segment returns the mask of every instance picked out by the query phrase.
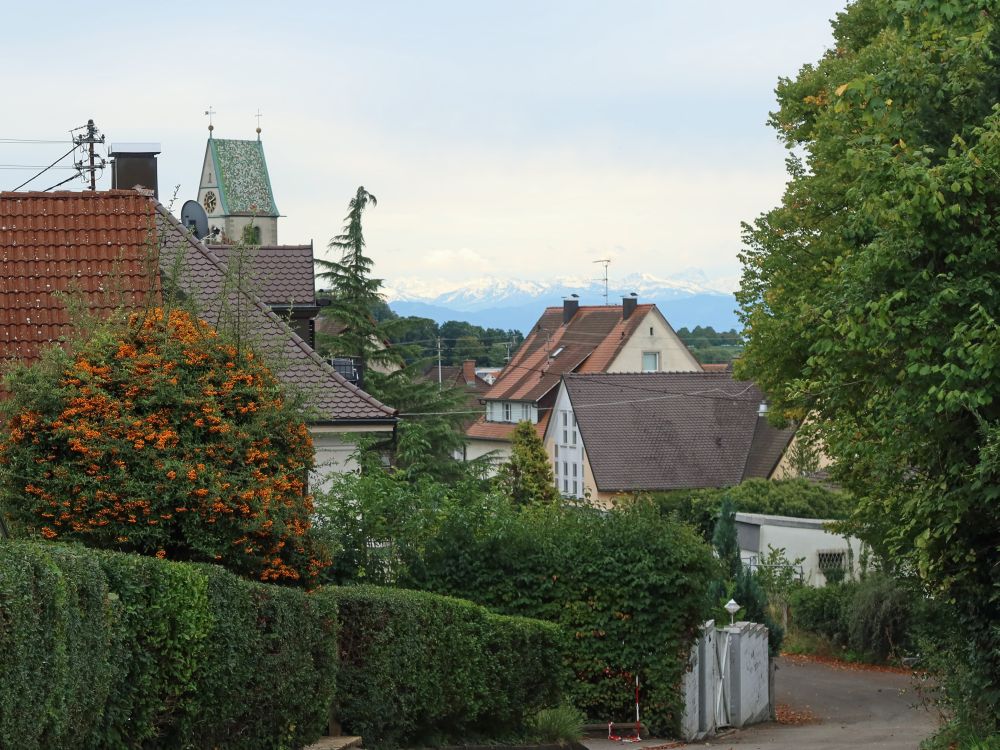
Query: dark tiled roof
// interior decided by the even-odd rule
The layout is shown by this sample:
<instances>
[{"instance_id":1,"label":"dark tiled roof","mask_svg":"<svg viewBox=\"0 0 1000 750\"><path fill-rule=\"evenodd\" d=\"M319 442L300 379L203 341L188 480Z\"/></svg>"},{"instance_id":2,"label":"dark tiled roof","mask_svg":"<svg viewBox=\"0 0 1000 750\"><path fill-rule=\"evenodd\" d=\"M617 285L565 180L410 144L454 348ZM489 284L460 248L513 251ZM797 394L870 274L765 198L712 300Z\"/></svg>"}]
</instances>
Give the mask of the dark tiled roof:
<instances>
[{"instance_id":1,"label":"dark tiled roof","mask_svg":"<svg viewBox=\"0 0 1000 750\"><path fill-rule=\"evenodd\" d=\"M265 246L250 246L243 248L226 245L209 245L209 249L222 259L228 266L233 258L242 254L248 277L247 284L265 304L273 307L293 305L304 306L315 306L316 300L314 281L313 249L311 245Z\"/></svg>"},{"instance_id":2,"label":"dark tiled roof","mask_svg":"<svg viewBox=\"0 0 1000 750\"><path fill-rule=\"evenodd\" d=\"M231 286L223 260L191 236L161 204L134 191L106 191L100 192L0 193L0 252L5 260L0 289L0 350L4 358L34 359L41 345L57 340L70 324L69 313L58 293L77 285L97 310L140 303L150 292L157 263L164 276L173 277L210 323L237 309L244 318L244 326L273 361L276 374L288 385L303 390L319 421L346 422L394 422L394 411L343 379L256 297Z\"/></svg>"},{"instance_id":3,"label":"dark tiled roof","mask_svg":"<svg viewBox=\"0 0 1000 750\"><path fill-rule=\"evenodd\" d=\"M795 431L773 429L758 412L764 396L752 382L734 381L729 373L618 373L614 374L569 374L564 379L597 486L602 491L648 491L735 485L747 478L770 474Z\"/></svg>"},{"instance_id":4,"label":"dark tiled roof","mask_svg":"<svg viewBox=\"0 0 1000 750\"><path fill-rule=\"evenodd\" d=\"M627 320L623 320L621 306L581 306L567 324L563 325L563 307L548 307L486 395L487 399L536 401L557 386L563 374L573 372L602 372L606 370L646 316L655 306L651 304L642 304L637 306Z\"/></svg>"}]
</instances>

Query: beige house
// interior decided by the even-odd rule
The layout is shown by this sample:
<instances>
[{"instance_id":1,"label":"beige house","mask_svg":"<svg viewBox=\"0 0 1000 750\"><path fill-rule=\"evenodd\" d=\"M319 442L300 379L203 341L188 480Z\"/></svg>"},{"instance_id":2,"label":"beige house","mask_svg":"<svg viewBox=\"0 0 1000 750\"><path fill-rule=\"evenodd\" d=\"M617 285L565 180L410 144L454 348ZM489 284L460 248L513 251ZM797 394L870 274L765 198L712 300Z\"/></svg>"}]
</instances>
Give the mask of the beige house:
<instances>
[{"instance_id":1,"label":"beige house","mask_svg":"<svg viewBox=\"0 0 1000 750\"><path fill-rule=\"evenodd\" d=\"M565 299L563 307L548 307L484 397L485 413L467 429L466 459L471 460L491 453L500 461L509 456L511 436L517 423L525 419L535 424L539 434L543 436L550 421L561 377L569 373L612 373L701 372L702 368L655 305L638 303L636 297L625 297L621 306L580 306L576 299Z\"/></svg>"},{"instance_id":2,"label":"beige house","mask_svg":"<svg viewBox=\"0 0 1000 750\"><path fill-rule=\"evenodd\" d=\"M763 395L753 383L733 380L731 373L728 372L567 374L563 377L542 439L554 469L556 485L564 497L586 500L601 507L610 507L616 494L732 486L752 477L772 478L794 435L793 429L777 430L768 423Z\"/></svg>"}]
</instances>

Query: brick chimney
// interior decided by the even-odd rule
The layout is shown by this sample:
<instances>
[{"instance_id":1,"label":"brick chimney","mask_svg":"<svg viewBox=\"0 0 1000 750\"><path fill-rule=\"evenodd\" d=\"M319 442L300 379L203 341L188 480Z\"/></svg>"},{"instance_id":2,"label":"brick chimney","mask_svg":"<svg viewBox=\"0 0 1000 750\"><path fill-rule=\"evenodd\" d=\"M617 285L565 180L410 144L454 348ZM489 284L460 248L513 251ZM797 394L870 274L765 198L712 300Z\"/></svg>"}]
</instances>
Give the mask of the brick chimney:
<instances>
[{"instance_id":1,"label":"brick chimney","mask_svg":"<svg viewBox=\"0 0 1000 750\"><path fill-rule=\"evenodd\" d=\"M463 375L466 385L474 385L476 380L475 365L475 360L465 360L462 367Z\"/></svg>"},{"instance_id":2,"label":"brick chimney","mask_svg":"<svg viewBox=\"0 0 1000 750\"><path fill-rule=\"evenodd\" d=\"M634 293L629 296L623 297L622 306L622 314L623 320L627 320L636 309L637 307L637 297Z\"/></svg>"},{"instance_id":3,"label":"brick chimney","mask_svg":"<svg viewBox=\"0 0 1000 750\"><path fill-rule=\"evenodd\" d=\"M571 320L578 310L579 306L579 301L574 294L574 297L565 298L563 306L563 325L567 324Z\"/></svg>"}]
</instances>

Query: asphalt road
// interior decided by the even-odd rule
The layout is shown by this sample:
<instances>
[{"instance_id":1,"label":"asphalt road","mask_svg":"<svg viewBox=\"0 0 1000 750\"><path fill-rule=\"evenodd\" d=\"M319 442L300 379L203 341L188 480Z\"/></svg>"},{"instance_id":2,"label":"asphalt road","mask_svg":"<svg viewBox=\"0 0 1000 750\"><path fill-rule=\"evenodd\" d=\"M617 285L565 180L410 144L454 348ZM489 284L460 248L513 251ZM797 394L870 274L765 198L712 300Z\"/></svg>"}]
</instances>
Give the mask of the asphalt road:
<instances>
[{"instance_id":1,"label":"asphalt road","mask_svg":"<svg viewBox=\"0 0 1000 750\"><path fill-rule=\"evenodd\" d=\"M864 748L877 748L881 750L916 750L922 740L934 732L936 725L935 716L921 706L914 678L904 674L858 670L811 662L794 662L782 657L779 662L775 686L777 703L786 705L795 712L815 717L815 722L797 725L768 723L741 730L705 743L715 748L740 748L766 750L808 748L812 750L860 750Z\"/></svg>"}]
</instances>

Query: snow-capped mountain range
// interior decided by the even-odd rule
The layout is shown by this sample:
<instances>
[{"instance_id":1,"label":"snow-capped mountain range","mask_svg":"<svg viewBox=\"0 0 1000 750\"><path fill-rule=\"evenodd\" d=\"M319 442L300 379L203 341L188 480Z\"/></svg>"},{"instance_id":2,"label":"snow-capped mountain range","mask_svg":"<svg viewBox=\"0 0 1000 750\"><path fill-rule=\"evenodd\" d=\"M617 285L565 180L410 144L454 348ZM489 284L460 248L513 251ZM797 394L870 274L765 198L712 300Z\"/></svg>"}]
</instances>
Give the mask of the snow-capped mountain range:
<instances>
[{"instance_id":1,"label":"snow-capped mountain range","mask_svg":"<svg viewBox=\"0 0 1000 750\"><path fill-rule=\"evenodd\" d=\"M397 314L431 318L440 323L450 320L464 320L484 327L513 328L525 332L537 321L544 307L561 305L564 297L577 294L582 305L604 305L604 282L570 277L541 281L481 277L464 283L432 282L414 279L394 279L385 283L383 291L390 306ZM608 304L620 304L622 297L635 292L641 303L654 302L675 328L711 325L719 331L740 327L735 314L736 303L732 292L736 285L736 279L709 280L697 271L688 271L670 280L647 274L635 274L608 281Z\"/></svg>"}]
</instances>

